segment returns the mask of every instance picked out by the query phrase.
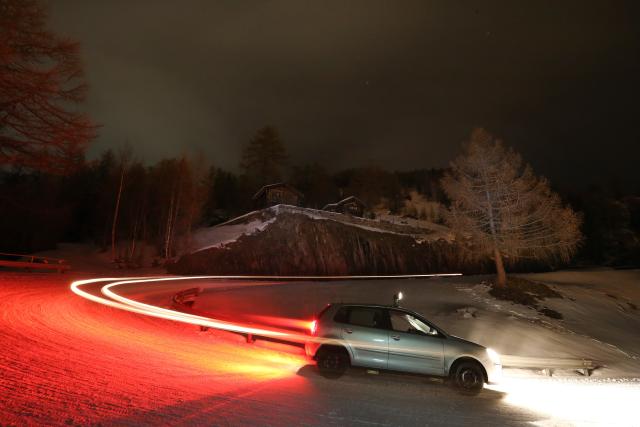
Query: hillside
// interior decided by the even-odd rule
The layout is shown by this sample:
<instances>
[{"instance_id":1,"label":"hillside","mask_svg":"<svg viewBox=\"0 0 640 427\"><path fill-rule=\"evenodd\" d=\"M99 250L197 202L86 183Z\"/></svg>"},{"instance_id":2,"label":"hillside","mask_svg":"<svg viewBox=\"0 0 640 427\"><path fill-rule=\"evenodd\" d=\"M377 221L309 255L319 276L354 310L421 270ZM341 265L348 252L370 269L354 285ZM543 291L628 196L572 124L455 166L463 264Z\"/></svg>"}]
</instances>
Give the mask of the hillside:
<instances>
[{"instance_id":1,"label":"hillside","mask_svg":"<svg viewBox=\"0 0 640 427\"><path fill-rule=\"evenodd\" d=\"M352 217L347 215L283 205L273 207L253 212L217 226L200 230L194 235L189 251L168 267L169 272L180 274L278 274L283 275L396 274L450 272L473 268L478 271L478 264L463 258L464 252L455 243L446 227L434 224L418 227L412 225Z\"/></svg>"}]
</instances>

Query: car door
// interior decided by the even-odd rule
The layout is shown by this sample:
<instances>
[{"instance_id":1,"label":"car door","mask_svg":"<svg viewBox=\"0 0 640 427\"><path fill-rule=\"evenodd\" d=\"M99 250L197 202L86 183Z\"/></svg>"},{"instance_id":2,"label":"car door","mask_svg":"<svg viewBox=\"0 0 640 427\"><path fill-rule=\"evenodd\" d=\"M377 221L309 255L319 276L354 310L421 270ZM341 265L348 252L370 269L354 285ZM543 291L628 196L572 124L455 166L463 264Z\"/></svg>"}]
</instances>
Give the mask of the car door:
<instances>
[{"instance_id":1,"label":"car door","mask_svg":"<svg viewBox=\"0 0 640 427\"><path fill-rule=\"evenodd\" d=\"M424 321L409 313L399 310L389 310L389 320L390 326L388 346L389 350L388 369L433 375L444 375L444 345L442 336Z\"/></svg>"},{"instance_id":2,"label":"car door","mask_svg":"<svg viewBox=\"0 0 640 427\"><path fill-rule=\"evenodd\" d=\"M387 326L386 312L380 308L361 306L351 306L349 307L343 307L336 317L339 319L342 327L341 335L343 339L350 348L353 356L352 362L354 365L381 369L387 369L389 332Z\"/></svg>"}]
</instances>

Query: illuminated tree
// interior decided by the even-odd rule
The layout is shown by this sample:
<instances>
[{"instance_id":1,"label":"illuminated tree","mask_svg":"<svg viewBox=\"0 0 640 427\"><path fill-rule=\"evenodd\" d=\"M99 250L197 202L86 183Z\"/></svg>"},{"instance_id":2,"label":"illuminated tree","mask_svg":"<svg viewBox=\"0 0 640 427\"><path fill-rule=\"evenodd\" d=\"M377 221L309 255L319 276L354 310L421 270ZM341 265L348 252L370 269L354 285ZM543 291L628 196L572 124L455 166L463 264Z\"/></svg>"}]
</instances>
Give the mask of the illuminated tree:
<instances>
[{"instance_id":1,"label":"illuminated tree","mask_svg":"<svg viewBox=\"0 0 640 427\"><path fill-rule=\"evenodd\" d=\"M451 170L445 174L442 183L445 191L452 202L447 221L459 237L471 239L482 255L492 256L495 262L497 274L497 284L502 287L507 283L503 257L513 260L527 258L543 261L562 260L567 261L574 253L581 237L579 229L580 223L579 217L568 207L563 206L559 196L551 191L547 180L535 176L530 166L524 164L520 156L483 129L475 129L470 139L463 147L463 153L451 163Z\"/></svg>"},{"instance_id":2,"label":"illuminated tree","mask_svg":"<svg viewBox=\"0 0 640 427\"><path fill-rule=\"evenodd\" d=\"M73 110L72 106L84 100L86 88L82 78L82 69L78 53L78 43L60 38L45 28L46 14L41 4L34 0L0 0L0 165L14 165L48 172L67 173L81 158L87 144L94 135L94 128L86 116Z\"/></svg>"}]
</instances>

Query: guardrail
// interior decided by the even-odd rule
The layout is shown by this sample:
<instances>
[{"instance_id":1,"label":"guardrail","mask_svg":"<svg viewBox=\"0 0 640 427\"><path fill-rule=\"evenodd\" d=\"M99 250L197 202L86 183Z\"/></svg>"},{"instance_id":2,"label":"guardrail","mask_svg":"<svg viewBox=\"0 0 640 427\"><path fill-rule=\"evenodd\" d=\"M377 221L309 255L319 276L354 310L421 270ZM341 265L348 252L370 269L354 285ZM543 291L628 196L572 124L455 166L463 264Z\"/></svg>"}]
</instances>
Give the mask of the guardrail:
<instances>
[{"instance_id":1,"label":"guardrail","mask_svg":"<svg viewBox=\"0 0 640 427\"><path fill-rule=\"evenodd\" d=\"M41 256L5 253L0 253L0 267L19 268L30 270L55 270L59 273L63 273L71 268L65 259L61 259Z\"/></svg>"},{"instance_id":2,"label":"guardrail","mask_svg":"<svg viewBox=\"0 0 640 427\"><path fill-rule=\"evenodd\" d=\"M202 288L195 287L193 288L185 289L175 294L172 298L172 304L173 308L182 309L186 308L191 309L195 302L196 297L202 292Z\"/></svg>"},{"instance_id":3,"label":"guardrail","mask_svg":"<svg viewBox=\"0 0 640 427\"><path fill-rule=\"evenodd\" d=\"M555 370L567 370L576 371L585 376L591 376L593 371L603 366L603 364L597 361L588 359L556 358L540 358L530 357L510 356L504 355L502 358L503 367L507 368L526 369L534 369L541 370L546 376L553 376Z\"/></svg>"}]
</instances>

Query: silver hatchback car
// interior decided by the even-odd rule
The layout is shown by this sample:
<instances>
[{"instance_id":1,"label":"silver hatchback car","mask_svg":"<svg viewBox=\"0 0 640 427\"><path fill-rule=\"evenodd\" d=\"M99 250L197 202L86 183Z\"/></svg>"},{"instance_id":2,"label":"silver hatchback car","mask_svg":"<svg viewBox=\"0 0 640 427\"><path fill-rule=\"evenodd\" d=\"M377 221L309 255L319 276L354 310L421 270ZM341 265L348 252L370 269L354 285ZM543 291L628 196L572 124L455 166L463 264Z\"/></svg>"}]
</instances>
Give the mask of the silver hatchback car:
<instances>
[{"instance_id":1,"label":"silver hatchback car","mask_svg":"<svg viewBox=\"0 0 640 427\"><path fill-rule=\"evenodd\" d=\"M342 375L350 365L374 369L399 371L450 378L454 385L463 391L476 392L482 389L485 383L494 383L500 380L502 367L499 355L494 351L477 344L448 334L415 312L396 306L349 304L328 304L311 324L311 335L305 345L307 355L317 361L319 371L325 377L336 378Z\"/></svg>"}]
</instances>

